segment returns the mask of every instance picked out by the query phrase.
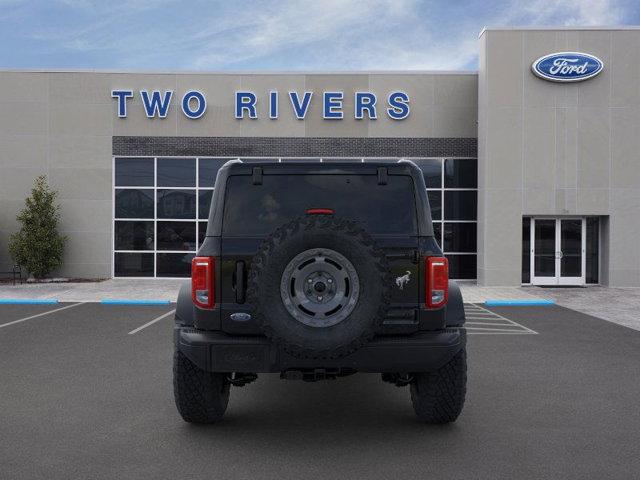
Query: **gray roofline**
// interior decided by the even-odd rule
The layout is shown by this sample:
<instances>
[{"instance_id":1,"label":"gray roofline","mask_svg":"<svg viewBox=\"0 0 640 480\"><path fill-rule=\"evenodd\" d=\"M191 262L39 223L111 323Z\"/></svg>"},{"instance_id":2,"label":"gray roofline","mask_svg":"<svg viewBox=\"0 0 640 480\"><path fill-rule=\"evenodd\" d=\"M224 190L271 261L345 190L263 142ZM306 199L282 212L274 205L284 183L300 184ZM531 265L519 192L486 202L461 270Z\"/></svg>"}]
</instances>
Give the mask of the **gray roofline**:
<instances>
[{"instance_id":1,"label":"gray roofline","mask_svg":"<svg viewBox=\"0 0 640 480\"><path fill-rule=\"evenodd\" d=\"M106 69L40 68L22 68L0 67L0 73L10 72L15 73L83 73L106 74L131 74L154 75L426 75L478 75L478 71L468 70L453 71L439 70L365 70L361 71L357 70L315 71L297 71L293 70L285 71L272 71L268 70L260 71L195 71L163 70L128 70Z\"/></svg>"},{"instance_id":2,"label":"gray roofline","mask_svg":"<svg viewBox=\"0 0 640 480\"><path fill-rule=\"evenodd\" d=\"M479 39L486 31L520 31L518 30L527 31L550 31L554 30L565 31L613 31L636 30L640 30L640 26L636 25L620 25L618 26L522 26L518 27L514 26L485 26L478 35Z\"/></svg>"}]
</instances>

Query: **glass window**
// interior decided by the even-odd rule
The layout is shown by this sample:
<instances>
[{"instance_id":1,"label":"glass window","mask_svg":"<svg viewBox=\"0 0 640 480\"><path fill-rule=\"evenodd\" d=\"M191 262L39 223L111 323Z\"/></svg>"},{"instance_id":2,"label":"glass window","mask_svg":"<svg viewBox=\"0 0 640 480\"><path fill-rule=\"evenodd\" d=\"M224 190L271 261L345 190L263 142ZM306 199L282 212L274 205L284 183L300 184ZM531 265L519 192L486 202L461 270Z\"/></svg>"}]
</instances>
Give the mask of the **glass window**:
<instances>
[{"instance_id":1,"label":"glass window","mask_svg":"<svg viewBox=\"0 0 640 480\"><path fill-rule=\"evenodd\" d=\"M179 158L175 159L169 158L157 159L157 185L160 187L196 187L196 168L195 159Z\"/></svg>"},{"instance_id":2,"label":"glass window","mask_svg":"<svg viewBox=\"0 0 640 480\"><path fill-rule=\"evenodd\" d=\"M116 158L115 163L115 186L154 186L154 158Z\"/></svg>"},{"instance_id":3,"label":"glass window","mask_svg":"<svg viewBox=\"0 0 640 480\"><path fill-rule=\"evenodd\" d=\"M208 219L213 192L213 190L199 190L199 200L198 213L199 219Z\"/></svg>"},{"instance_id":4,"label":"glass window","mask_svg":"<svg viewBox=\"0 0 640 480\"><path fill-rule=\"evenodd\" d=\"M195 257L195 253L156 253L156 260L157 276L162 277L190 277L191 271L191 260Z\"/></svg>"},{"instance_id":5,"label":"glass window","mask_svg":"<svg viewBox=\"0 0 640 480\"><path fill-rule=\"evenodd\" d=\"M114 159L114 270L115 276L189 276L189 266L182 261L194 252L205 239L208 216L218 171L230 158L119 158ZM414 205L413 185L408 178L394 176L394 180L385 186L378 186L375 174L366 179L332 175L330 179L310 179L300 175L292 184L274 186L269 183L274 176L266 175L262 186L250 186L250 177L245 177L244 184L238 185L239 199L227 203L229 209L224 212L226 227L231 218L241 235L264 235L280 224L312 207L333 208L337 214L358 218L368 230L375 234L396 233L414 234L417 228L414 208L407 209L407 204ZM422 158L413 160L421 170L427 187L436 240L445 252L463 252L469 255L452 256L459 278L475 278L475 270L470 275L467 269L475 268L476 224L457 224L458 220L475 221L477 192L469 190L477 187L477 162L473 159L446 159ZM595 245L596 253L587 258L587 279L597 278L597 239L588 245ZM323 162L347 162L374 161L379 159L354 157L323 159ZM285 158L281 161L300 161L319 162L319 158ZM278 161L273 158L242 158L247 163L267 160ZM299 198L308 199L309 192L316 196L314 201L296 202ZM385 197L375 195L379 188L386 188ZM388 212L407 212L399 217ZM364 219L362 211L370 212ZM130 253L117 250L138 251Z\"/></svg>"},{"instance_id":6,"label":"glass window","mask_svg":"<svg viewBox=\"0 0 640 480\"><path fill-rule=\"evenodd\" d=\"M209 188L215 187L214 186L218 171L227 161L231 160L231 158L226 158L222 159L216 158L211 159L199 159L198 182L198 187Z\"/></svg>"},{"instance_id":7,"label":"glass window","mask_svg":"<svg viewBox=\"0 0 640 480\"><path fill-rule=\"evenodd\" d=\"M153 219L154 215L154 193L153 189L116 189L115 194L115 218L148 218Z\"/></svg>"},{"instance_id":8,"label":"glass window","mask_svg":"<svg viewBox=\"0 0 640 480\"><path fill-rule=\"evenodd\" d=\"M586 283L599 283L599 217L588 217L586 220Z\"/></svg>"},{"instance_id":9,"label":"glass window","mask_svg":"<svg viewBox=\"0 0 640 480\"><path fill-rule=\"evenodd\" d=\"M425 182L427 188L442 188L442 183L441 160L437 159L413 159L413 161L422 171Z\"/></svg>"},{"instance_id":10,"label":"glass window","mask_svg":"<svg viewBox=\"0 0 640 480\"><path fill-rule=\"evenodd\" d=\"M449 261L449 277L452 279L476 279L476 261L477 263L476 255L445 255Z\"/></svg>"},{"instance_id":11,"label":"glass window","mask_svg":"<svg viewBox=\"0 0 640 480\"><path fill-rule=\"evenodd\" d=\"M530 274L530 236L531 218L527 217L523 217L522 234L522 283L525 284L531 283Z\"/></svg>"},{"instance_id":12,"label":"glass window","mask_svg":"<svg viewBox=\"0 0 640 480\"><path fill-rule=\"evenodd\" d=\"M440 190L430 190L427 191L430 208L431 212L432 220L442 220L442 194Z\"/></svg>"},{"instance_id":13,"label":"glass window","mask_svg":"<svg viewBox=\"0 0 640 480\"><path fill-rule=\"evenodd\" d=\"M443 249L448 252L466 252L475 253L477 249L477 227L476 223L444 223L444 242Z\"/></svg>"},{"instance_id":14,"label":"glass window","mask_svg":"<svg viewBox=\"0 0 640 480\"><path fill-rule=\"evenodd\" d=\"M154 253L126 253L116 252L114 255L114 275L117 277L154 277Z\"/></svg>"},{"instance_id":15,"label":"glass window","mask_svg":"<svg viewBox=\"0 0 640 480\"><path fill-rule=\"evenodd\" d=\"M442 228L442 223L440 222L434 222L433 224L434 236L439 246L442 248L442 240L441 236Z\"/></svg>"},{"instance_id":16,"label":"glass window","mask_svg":"<svg viewBox=\"0 0 640 480\"><path fill-rule=\"evenodd\" d=\"M445 188L477 188L477 159L446 159L444 165L444 176Z\"/></svg>"},{"instance_id":17,"label":"glass window","mask_svg":"<svg viewBox=\"0 0 640 480\"><path fill-rule=\"evenodd\" d=\"M116 250L154 250L154 242L153 221L115 221L114 244Z\"/></svg>"},{"instance_id":18,"label":"glass window","mask_svg":"<svg viewBox=\"0 0 640 480\"><path fill-rule=\"evenodd\" d=\"M417 227L413 182L410 176L390 174L387 185L379 185L375 175L264 175L262 185L252 185L250 176L230 176L227 185L223 223L225 235L266 235L281 225L301 215L309 208L331 208L340 216L358 220L367 231L379 234L415 234Z\"/></svg>"},{"instance_id":19,"label":"glass window","mask_svg":"<svg viewBox=\"0 0 640 480\"><path fill-rule=\"evenodd\" d=\"M196 250L196 222L165 221L157 221L157 250L179 250L191 251Z\"/></svg>"},{"instance_id":20,"label":"glass window","mask_svg":"<svg viewBox=\"0 0 640 480\"><path fill-rule=\"evenodd\" d=\"M157 189L157 214L158 218L185 219L195 219L196 215L196 190L177 190Z\"/></svg>"},{"instance_id":21,"label":"glass window","mask_svg":"<svg viewBox=\"0 0 640 480\"><path fill-rule=\"evenodd\" d=\"M444 204L444 210L445 220L477 220L477 191L445 191Z\"/></svg>"},{"instance_id":22,"label":"glass window","mask_svg":"<svg viewBox=\"0 0 640 480\"><path fill-rule=\"evenodd\" d=\"M207 226L208 222L198 222L198 230L199 228L198 235L198 247L203 243L206 236L206 234Z\"/></svg>"}]
</instances>

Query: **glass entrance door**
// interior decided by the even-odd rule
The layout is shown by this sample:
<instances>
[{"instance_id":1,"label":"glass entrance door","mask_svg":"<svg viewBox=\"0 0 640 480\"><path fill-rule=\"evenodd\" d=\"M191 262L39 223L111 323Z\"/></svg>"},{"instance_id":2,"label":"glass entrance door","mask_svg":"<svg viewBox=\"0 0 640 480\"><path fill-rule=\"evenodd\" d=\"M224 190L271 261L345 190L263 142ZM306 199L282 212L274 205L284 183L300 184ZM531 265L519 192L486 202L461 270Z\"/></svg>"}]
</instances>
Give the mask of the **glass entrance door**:
<instances>
[{"instance_id":1,"label":"glass entrance door","mask_svg":"<svg viewBox=\"0 0 640 480\"><path fill-rule=\"evenodd\" d=\"M531 235L531 283L535 285L583 285L585 281L585 237L586 223L584 218L533 218L532 222Z\"/></svg>"}]
</instances>

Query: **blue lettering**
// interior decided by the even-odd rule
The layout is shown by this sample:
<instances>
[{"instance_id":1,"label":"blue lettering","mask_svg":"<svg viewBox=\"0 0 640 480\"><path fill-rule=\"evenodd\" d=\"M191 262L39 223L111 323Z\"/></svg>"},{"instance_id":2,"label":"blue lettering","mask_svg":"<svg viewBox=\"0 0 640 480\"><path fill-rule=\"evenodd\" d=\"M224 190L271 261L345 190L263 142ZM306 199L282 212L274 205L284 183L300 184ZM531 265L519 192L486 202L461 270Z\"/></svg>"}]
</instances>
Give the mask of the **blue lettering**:
<instances>
[{"instance_id":1,"label":"blue lettering","mask_svg":"<svg viewBox=\"0 0 640 480\"><path fill-rule=\"evenodd\" d=\"M171 91L165 91L164 97L161 97L160 91L154 90L151 94L151 98L146 90L141 90L140 93L147 118L154 118L156 115L160 118L166 118L173 92Z\"/></svg>"},{"instance_id":2,"label":"blue lettering","mask_svg":"<svg viewBox=\"0 0 640 480\"><path fill-rule=\"evenodd\" d=\"M133 91L129 90L113 90L111 93L112 98L118 98L118 118L126 118L127 114L126 109L126 102L127 98L133 98Z\"/></svg>"},{"instance_id":3,"label":"blue lettering","mask_svg":"<svg viewBox=\"0 0 640 480\"><path fill-rule=\"evenodd\" d=\"M364 110L367 110L370 119L377 119L376 110L376 106L377 98L375 94L368 92L355 92L355 119L364 119Z\"/></svg>"},{"instance_id":4,"label":"blue lettering","mask_svg":"<svg viewBox=\"0 0 640 480\"><path fill-rule=\"evenodd\" d=\"M202 117L206 110L206 100L203 94L198 91L193 90L188 92L183 96L182 103L182 111L188 118L195 119ZM191 108L190 101L195 98L197 104L197 108L195 110Z\"/></svg>"},{"instance_id":5,"label":"blue lettering","mask_svg":"<svg viewBox=\"0 0 640 480\"><path fill-rule=\"evenodd\" d=\"M277 119L278 117L278 92L276 91L271 91L270 93L269 112L270 110L269 117L271 119Z\"/></svg>"},{"instance_id":6,"label":"blue lettering","mask_svg":"<svg viewBox=\"0 0 640 480\"><path fill-rule=\"evenodd\" d=\"M409 96L405 92L397 91L389 94L388 99L389 108L387 110L389 117L395 120L401 120L409 116L410 111L409 100Z\"/></svg>"},{"instance_id":7,"label":"blue lettering","mask_svg":"<svg viewBox=\"0 0 640 480\"><path fill-rule=\"evenodd\" d=\"M324 92L323 97L323 119L342 119L343 117L342 107L343 97L343 92Z\"/></svg>"},{"instance_id":8,"label":"blue lettering","mask_svg":"<svg viewBox=\"0 0 640 480\"><path fill-rule=\"evenodd\" d=\"M294 109L295 114L297 119L302 120L304 119L308 110L313 93L306 91L305 92L301 103L297 92L289 92L289 96Z\"/></svg>"},{"instance_id":9,"label":"blue lettering","mask_svg":"<svg viewBox=\"0 0 640 480\"><path fill-rule=\"evenodd\" d=\"M244 114L245 110L249 113L249 118L255 119L257 118L256 107L257 98L255 94L251 92L245 92L240 91L236 92L235 113L235 118L240 119L244 118Z\"/></svg>"}]
</instances>

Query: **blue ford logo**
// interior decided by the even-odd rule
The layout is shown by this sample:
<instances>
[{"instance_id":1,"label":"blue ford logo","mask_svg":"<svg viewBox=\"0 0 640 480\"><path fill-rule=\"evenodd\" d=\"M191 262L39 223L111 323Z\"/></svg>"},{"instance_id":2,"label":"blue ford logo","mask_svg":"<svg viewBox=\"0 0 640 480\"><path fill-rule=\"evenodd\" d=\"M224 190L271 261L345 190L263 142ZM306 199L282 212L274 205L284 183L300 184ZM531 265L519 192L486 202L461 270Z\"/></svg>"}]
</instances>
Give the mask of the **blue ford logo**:
<instances>
[{"instance_id":1,"label":"blue ford logo","mask_svg":"<svg viewBox=\"0 0 640 480\"><path fill-rule=\"evenodd\" d=\"M602 71L604 65L600 59L592 55L583 53L573 52L560 52L543 56L532 63L532 69L535 75L546 80L558 82L573 82L585 80L593 77Z\"/></svg>"}]
</instances>

